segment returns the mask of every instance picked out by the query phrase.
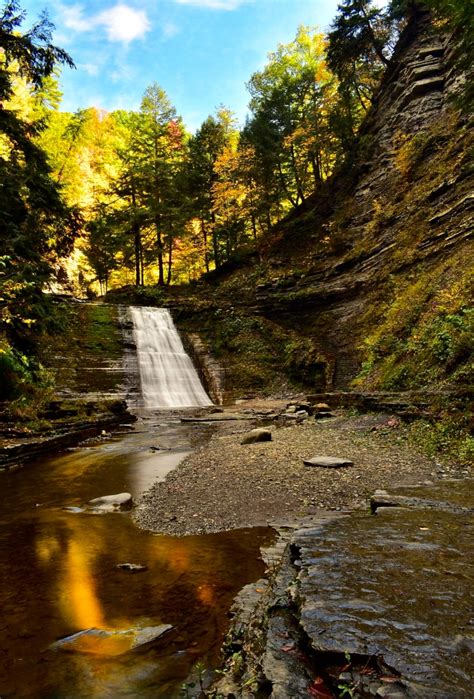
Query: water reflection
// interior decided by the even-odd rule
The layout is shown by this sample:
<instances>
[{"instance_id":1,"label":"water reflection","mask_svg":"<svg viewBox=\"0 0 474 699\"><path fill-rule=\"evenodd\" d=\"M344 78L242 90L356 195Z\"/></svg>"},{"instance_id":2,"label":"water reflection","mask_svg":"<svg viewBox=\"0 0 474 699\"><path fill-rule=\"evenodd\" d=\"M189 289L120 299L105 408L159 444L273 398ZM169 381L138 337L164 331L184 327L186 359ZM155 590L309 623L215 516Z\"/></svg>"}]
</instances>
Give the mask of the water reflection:
<instances>
[{"instance_id":1,"label":"water reflection","mask_svg":"<svg viewBox=\"0 0 474 699\"><path fill-rule=\"evenodd\" d=\"M227 623L226 612L235 593L247 582L260 576L263 566L257 559L259 546L270 537L268 530L251 530L201 537L177 538L153 535L136 529L127 514L89 515L62 511L63 505L80 505L95 496L134 489L133 483L143 483L151 473L152 452L143 460L139 459L148 444L170 438L168 425L161 436L157 427L144 434L132 434L121 442L55 457L22 471L4 475L1 482L0 573L0 697L108 697L115 696L172 697L198 657L212 663ZM143 650L112 658L47 650L53 641L89 627L120 630L171 623L174 631ZM116 567L118 563L142 563L148 570L133 575ZM139 463L146 463L147 477L140 475ZM186 447L181 433L177 449Z\"/></svg>"}]
</instances>

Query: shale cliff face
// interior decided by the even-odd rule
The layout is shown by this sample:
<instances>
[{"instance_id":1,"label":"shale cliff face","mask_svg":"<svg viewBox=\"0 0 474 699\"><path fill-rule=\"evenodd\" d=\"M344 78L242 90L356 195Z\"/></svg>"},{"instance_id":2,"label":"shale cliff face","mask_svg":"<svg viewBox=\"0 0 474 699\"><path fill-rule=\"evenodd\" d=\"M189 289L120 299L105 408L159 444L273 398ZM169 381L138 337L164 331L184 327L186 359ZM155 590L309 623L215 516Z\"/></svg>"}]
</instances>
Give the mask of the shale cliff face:
<instances>
[{"instance_id":1,"label":"shale cliff face","mask_svg":"<svg viewBox=\"0 0 474 699\"><path fill-rule=\"evenodd\" d=\"M469 148L472 143L467 116L459 115L451 101L462 80L453 58L456 41L434 27L429 13L421 12L406 27L381 86L374 107L362 127L355 162L337 174L299 210L277 227L273 238L261 252L261 259L252 270L238 270L220 281L218 293L232 299L232 303L305 338L325 362L326 389L351 387L356 377L363 388L400 390L466 381L466 335L471 317L467 312L469 271L468 259L472 259L472 163L469 159Z\"/></svg>"}]
</instances>

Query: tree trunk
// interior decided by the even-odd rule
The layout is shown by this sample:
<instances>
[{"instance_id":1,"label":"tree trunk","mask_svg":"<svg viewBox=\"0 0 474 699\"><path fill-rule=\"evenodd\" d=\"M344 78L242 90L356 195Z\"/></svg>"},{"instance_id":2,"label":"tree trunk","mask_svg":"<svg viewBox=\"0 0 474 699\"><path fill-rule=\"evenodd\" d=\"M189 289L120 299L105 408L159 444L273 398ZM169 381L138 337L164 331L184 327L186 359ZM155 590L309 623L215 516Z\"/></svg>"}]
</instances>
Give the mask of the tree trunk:
<instances>
[{"instance_id":1,"label":"tree trunk","mask_svg":"<svg viewBox=\"0 0 474 699\"><path fill-rule=\"evenodd\" d=\"M255 215L253 212L251 215L251 221L253 236L255 242L257 239L257 232Z\"/></svg>"},{"instance_id":2,"label":"tree trunk","mask_svg":"<svg viewBox=\"0 0 474 699\"><path fill-rule=\"evenodd\" d=\"M140 231L137 223L133 224L134 241L135 263L135 282L136 286L142 286L141 261L141 240Z\"/></svg>"},{"instance_id":3,"label":"tree trunk","mask_svg":"<svg viewBox=\"0 0 474 699\"><path fill-rule=\"evenodd\" d=\"M164 286L165 283L164 278L164 271L163 248L163 243L162 236L160 228L160 223L159 219L155 219L156 237L157 256L158 264L158 273L159 271L158 284L160 286Z\"/></svg>"},{"instance_id":4,"label":"tree trunk","mask_svg":"<svg viewBox=\"0 0 474 699\"><path fill-rule=\"evenodd\" d=\"M214 255L215 268L218 269L220 266L220 259L219 254L217 237L215 227L216 220L214 212L211 213L212 231L212 240Z\"/></svg>"},{"instance_id":5,"label":"tree trunk","mask_svg":"<svg viewBox=\"0 0 474 699\"><path fill-rule=\"evenodd\" d=\"M200 221L201 223L201 231L203 236L204 250L204 261L205 267L207 274L210 270L209 266L208 243L208 239L207 230L204 219L202 217Z\"/></svg>"},{"instance_id":6,"label":"tree trunk","mask_svg":"<svg viewBox=\"0 0 474 699\"><path fill-rule=\"evenodd\" d=\"M173 244L173 240L172 231L170 227L169 241L168 250L168 260L167 279L167 283L168 287L171 283L172 269L172 260Z\"/></svg>"}]
</instances>

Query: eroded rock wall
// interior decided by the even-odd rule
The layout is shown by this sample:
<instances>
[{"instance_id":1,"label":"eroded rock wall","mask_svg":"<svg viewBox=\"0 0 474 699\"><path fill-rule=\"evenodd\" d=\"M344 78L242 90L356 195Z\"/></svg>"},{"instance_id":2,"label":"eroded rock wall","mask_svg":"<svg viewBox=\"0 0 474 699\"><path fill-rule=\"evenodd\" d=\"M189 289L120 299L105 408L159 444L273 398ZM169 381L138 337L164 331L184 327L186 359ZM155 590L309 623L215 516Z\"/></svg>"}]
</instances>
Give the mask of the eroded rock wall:
<instances>
[{"instance_id":1,"label":"eroded rock wall","mask_svg":"<svg viewBox=\"0 0 474 699\"><path fill-rule=\"evenodd\" d=\"M268 265L275 270L272 278L258 285L255 296L258 311L313 336L334 367L332 388L348 387L361 368L364 339L382 323L401 290L418 278L433 286L433 294L453 288L453 274L463 273L474 253L471 240L473 195L469 148L472 141L467 118L457 113L452 104L452 97L462 80L453 60L454 44L452 38L434 27L429 13L421 12L406 28L381 87L374 106L361 131L358 155L353 170L340 173L298 213L293 215L279 227L274 245L267 250ZM427 302L421 295L412 304ZM286 262L290 258L293 271Z\"/></svg>"}]
</instances>

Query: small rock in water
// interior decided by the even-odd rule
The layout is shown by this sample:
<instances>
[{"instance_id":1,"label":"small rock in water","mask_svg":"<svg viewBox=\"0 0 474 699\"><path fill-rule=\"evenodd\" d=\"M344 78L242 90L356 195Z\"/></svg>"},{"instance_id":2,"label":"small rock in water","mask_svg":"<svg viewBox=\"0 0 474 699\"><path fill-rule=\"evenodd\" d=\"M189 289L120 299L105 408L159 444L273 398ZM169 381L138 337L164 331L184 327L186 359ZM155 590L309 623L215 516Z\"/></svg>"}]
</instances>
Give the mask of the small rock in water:
<instances>
[{"instance_id":1,"label":"small rock in water","mask_svg":"<svg viewBox=\"0 0 474 699\"><path fill-rule=\"evenodd\" d=\"M131 493L119 493L119 494L103 496L90 500L89 504L95 509L103 511L109 511L129 509L133 506L133 501Z\"/></svg>"},{"instance_id":2,"label":"small rock in water","mask_svg":"<svg viewBox=\"0 0 474 699\"><path fill-rule=\"evenodd\" d=\"M169 623L153 627L139 627L122 630L112 630L89 628L57 641L51 645L49 649L109 656L115 656L123 654L157 640L173 627Z\"/></svg>"},{"instance_id":3,"label":"small rock in water","mask_svg":"<svg viewBox=\"0 0 474 699\"><path fill-rule=\"evenodd\" d=\"M148 567L146 565L130 563L122 563L116 565L116 568L123 570L128 572L135 573L143 572L148 570Z\"/></svg>"},{"instance_id":4,"label":"small rock in water","mask_svg":"<svg viewBox=\"0 0 474 699\"><path fill-rule=\"evenodd\" d=\"M316 456L302 462L307 466L327 468L337 468L353 466L353 462L347 459L342 458L338 457L320 456Z\"/></svg>"},{"instance_id":5,"label":"small rock in water","mask_svg":"<svg viewBox=\"0 0 474 699\"><path fill-rule=\"evenodd\" d=\"M62 508L65 511L76 514L83 513L84 511L84 509L80 507L74 506L66 506Z\"/></svg>"},{"instance_id":6,"label":"small rock in water","mask_svg":"<svg viewBox=\"0 0 474 699\"><path fill-rule=\"evenodd\" d=\"M252 430L244 436L241 442L242 445L260 442L271 441L272 439L272 434L270 430L263 428L257 428Z\"/></svg>"}]
</instances>

